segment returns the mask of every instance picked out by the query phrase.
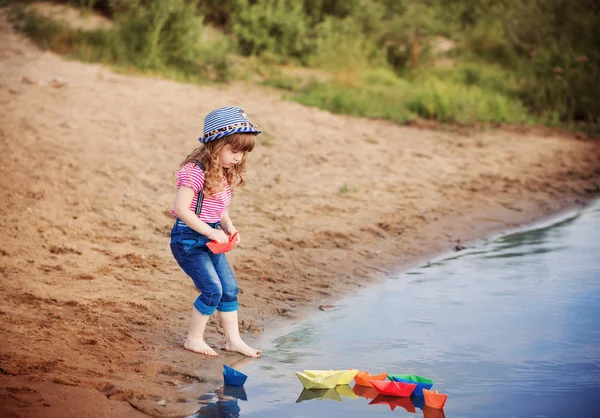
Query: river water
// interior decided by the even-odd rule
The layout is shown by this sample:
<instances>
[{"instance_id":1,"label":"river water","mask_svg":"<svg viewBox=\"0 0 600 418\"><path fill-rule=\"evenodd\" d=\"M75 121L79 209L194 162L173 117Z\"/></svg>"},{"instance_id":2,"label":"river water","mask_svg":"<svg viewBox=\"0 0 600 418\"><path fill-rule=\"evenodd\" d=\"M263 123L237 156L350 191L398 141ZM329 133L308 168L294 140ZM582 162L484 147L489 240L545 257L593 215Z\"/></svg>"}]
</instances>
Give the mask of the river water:
<instances>
[{"instance_id":1,"label":"river water","mask_svg":"<svg viewBox=\"0 0 600 418\"><path fill-rule=\"evenodd\" d=\"M382 283L370 287L357 296L343 300L331 310L294 324L276 336L266 335L260 343L264 357L236 367L249 376L244 388L220 388L199 398L201 408L195 417L295 418L306 417L348 418L361 417L423 416L427 418L512 417L600 417L600 203L596 203L577 214L502 237L412 270L392 275ZM306 369L327 369L354 368L371 372L415 374L435 380L433 388L450 395L443 412L423 407L423 398L399 399L375 397L372 390L348 387L318 392L304 391L294 372Z\"/></svg>"}]
</instances>

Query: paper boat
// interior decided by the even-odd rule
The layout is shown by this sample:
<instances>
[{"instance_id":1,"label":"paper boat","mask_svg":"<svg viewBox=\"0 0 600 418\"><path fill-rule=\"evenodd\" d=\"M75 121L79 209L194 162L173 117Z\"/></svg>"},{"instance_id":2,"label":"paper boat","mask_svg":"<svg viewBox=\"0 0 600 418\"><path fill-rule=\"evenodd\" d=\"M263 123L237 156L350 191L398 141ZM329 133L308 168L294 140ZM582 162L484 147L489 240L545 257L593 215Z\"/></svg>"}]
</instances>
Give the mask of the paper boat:
<instances>
[{"instance_id":1,"label":"paper boat","mask_svg":"<svg viewBox=\"0 0 600 418\"><path fill-rule=\"evenodd\" d=\"M375 388L371 386L370 387L366 386L356 385L352 388L352 391L358 396L363 397L367 399L374 399L379 393Z\"/></svg>"},{"instance_id":2,"label":"paper boat","mask_svg":"<svg viewBox=\"0 0 600 418\"><path fill-rule=\"evenodd\" d=\"M234 248L237 238L238 233L237 232L230 236L229 237L229 242L222 244L215 241L211 241L206 244L209 249L215 254L227 252Z\"/></svg>"},{"instance_id":3,"label":"paper boat","mask_svg":"<svg viewBox=\"0 0 600 418\"><path fill-rule=\"evenodd\" d=\"M414 404L412 402L411 398L403 397L394 397L378 394L368 405L383 404L387 404L393 412L396 407L400 407L411 413L415 413L416 411Z\"/></svg>"},{"instance_id":4,"label":"paper boat","mask_svg":"<svg viewBox=\"0 0 600 418\"><path fill-rule=\"evenodd\" d=\"M433 380L422 377L417 375L395 374L388 374L388 378L393 381L403 382L410 383L414 383L417 385L412 395L419 396L423 396L423 389L429 390L433 385Z\"/></svg>"},{"instance_id":5,"label":"paper boat","mask_svg":"<svg viewBox=\"0 0 600 418\"><path fill-rule=\"evenodd\" d=\"M330 389L303 389L303 390L296 401L296 403L300 403L304 401L313 400L321 400L325 399L339 402L343 402L340 396L337 392L335 388Z\"/></svg>"},{"instance_id":6,"label":"paper boat","mask_svg":"<svg viewBox=\"0 0 600 418\"><path fill-rule=\"evenodd\" d=\"M309 376L314 377L321 375L321 376L326 377L330 376L337 373L342 373L341 377L337 384L338 385L349 385L354 378L358 372L358 370L349 369L347 370L304 370L304 373Z\"/></svg>"},{"instance_id":7,"label":"paper boat","mask_svg":"<svg viewBox=\"0 0 600 418\"><path fill-rule=\"evenodd\" d=\"M370 382L370 381L374 380L378 380L381 381L386 379L387 377L387 373L381 373L377 375L370 375L368 371L363 372L359 371L358 371L354 379L357 385L366 386L372 386Z\"/></svg>"},{"instance_id":8,"label":"paper boat","mask_svg":"<svg viewBox=\"0 0 600 418\"><path fill-rule=\"evenodd\" d=\"M371 383L376 390L380 393L387 396L406 397L410 397L414 390L417 385L413 383L409 383L390 381L384 381L372 380Z\"/></svg>"},{"instance_id":9,"label":"paper boat","mask_svg":"<svg viewBox=\"0 0 600 418\"><path fill-rule=\"evenodd\" d=\"M439 409L428 406L423 407L423 418L445 418L445 414L443 410L444 409Z\"/></svg>"},{"instance_id":10,"label":"paper boat","mask_svg":"<svg viewBox=\"0 0 600 418\"><path fill-rule=\"evenodd\" d=\"M442 409L446 402L448 395L439 393L438 394L438 390L432 391L425 389L423 391L425 401L425 405L434 408Z\"/></svg>"},{"instance_id":11,"label":"paper boat","mask_svg":"<svg viewBox=\"0 0 600 418\"><path fill-rule=\"evenodd\" d=\"M335 388L336 392L341 396L353 399L358 399L358 396L352 389L349 385L337 385Z\"/></svg>"},{"instance_id":12,"label":"paper boat","mask_svg":"<svg viewBox=\"0 0 600 418\"><path fill-rule=\"evenodd\" d=\"M297 376L303 385L307 389L330 389L334 388L341 377L343 373L337 373L326 377L322 376L309 376L304 373L296 372Z\"/></svg>"},{"instance_id":13,"label":"paper boat","mask_svg":"<svg viewBox=\"0 0 600 418\"><path fill-rule=\"evenodd\" d=\"M225 385L242 386L245 382L248 376L244 374L239 371L232 368L230 366L224 365L223 375L224 377L224 381Z\"/></svg>"}]
</instances>

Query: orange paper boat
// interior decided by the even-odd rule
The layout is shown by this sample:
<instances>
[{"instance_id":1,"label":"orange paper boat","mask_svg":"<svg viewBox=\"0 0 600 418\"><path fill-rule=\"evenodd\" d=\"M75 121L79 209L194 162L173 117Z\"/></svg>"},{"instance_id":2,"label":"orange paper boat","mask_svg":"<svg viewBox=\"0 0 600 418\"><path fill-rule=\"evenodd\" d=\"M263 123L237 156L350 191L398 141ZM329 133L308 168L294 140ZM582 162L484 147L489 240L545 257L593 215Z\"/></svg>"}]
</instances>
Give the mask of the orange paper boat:
<instances>
[{"instance_id":1,"label":"orange paper boat","mask_svg":"<svg viewBox=\"0 0 600 418\"><path fill-rule=\"evenodd\" d=\"M356 384L358 385L372 387L371 381L376 380L381 381L386 379L387 377L387 373L381 373L377 375L370 375L368 371L363 372L359 371L358 371L354 379Z\"/></svg>"},{"instance_id":2,"label":"orange paper boat","mask_svg":"<svg viewBox=\"0 0 600 418\"><path fill-rule=\"evenodd\" d=\"M417 385L414 383L410 383L390 381L385 381L371 380L371 384L377 391L383 395L389 396L402 397L410 397L414 390Z\"/></svg>"},{"instance_id":3,"label":"orange paper boat","mask_svg":"<svg viewBox=\"0 0 600 418\"><path fill-rule=\"evenodd\" d=\"M404 408L407 412L414 413L416 412L415 406L410 398L404 397L395 397L378 394L368 405L385 404L389 406L392 411L397 407Z\"/></svg>"},{"instance_id":4,"label":"orange paper boat","mask_svg":"<svg viewBox=\"0 0 600 418\"><path fill-rule=\"evenodd\" d=\"M219 243L215 241L212 241L206 244L209 249L215 254L227 252L234 248L237 240L238 232L237 232L230 236L229 237L229 242L224 244Z\"/></svg>"},{"instance_id":5,"label":"orange paper boat","mask_svg":"<svg viewBox=\"0 0 600 418\"><path fill-rule=\"evenodd\" d=\"M433 391L427 390L425 389L423 390L425 405L433 408L442 409L446 402L448 395L439 393L437 390Z\"/></svg>"}]
</instances>

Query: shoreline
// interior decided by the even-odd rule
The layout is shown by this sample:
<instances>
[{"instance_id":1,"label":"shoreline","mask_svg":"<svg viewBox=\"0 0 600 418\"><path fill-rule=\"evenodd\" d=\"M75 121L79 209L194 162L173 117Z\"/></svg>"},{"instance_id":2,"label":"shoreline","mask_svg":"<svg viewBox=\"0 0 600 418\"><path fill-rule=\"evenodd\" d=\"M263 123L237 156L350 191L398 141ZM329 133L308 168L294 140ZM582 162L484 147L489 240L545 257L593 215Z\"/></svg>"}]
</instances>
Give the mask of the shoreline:
<instances>
[{"instance_id":1,"label":"shoreline","mask_svg":"<svg viewBox=\"0 0 600 418\"><path fill-rule=\"evenodd\" d=\"M574 218L595 204L600 201L600 196L578 204L570 204L565 207L539 217L534 217L531 221L525 222L515 227L485 233L481 236L473 238L464 242L465 248L459 251L450 249L440 252L434 252L417 257L401 265L394 266L394 271L385 272L381 272L381 277L377 279L372 283L367 286L368 288L379 285L388 279L388 274L403 274L413 269L418 268L447 259L454 255L461 254L488 242L496 240L506 236L522 233L550 226ZM258 335L254 336L256 341L275 338L284 330L297 321L304 320L320 313L314 310L319 308L319 302L310 307L307 307L305 312L300 312L297 318L292 320L280 319L277 325L270 330ZM340 299L327 300L321 301L332 303L339 302L345 299L348 295L343 295Z\"/></svg>"},{"instance_id":2,"label":"shoreline","mask_svg":"<svg viewBox=\"0 0 600 418\"><path fill-rule=\"evenodd\" d=\"M207 329L207 341L221 353L218 359L207 359L182 349L195 290L190 280L180 271L168 249L168 235L174 219L168 214L174 198L176 167L194 145L203 116L215 106L240 104L264 131L250 157L246 188L236 191L229 212L244 241L228 256L240 285L240 317L243 338L256 343L271 330L314 313L321 305L334 303L380 281L392 270L405 270L437 256L585 203L600 196L600 141L553 135L540 136L498 131L465 135L397 125L390 122L337 115L285 101L271 89L235 84L224 87L187 85L160 79L119 75L101 66L69 61L38 49L0 20L0 142L5 150L0 165L0 232L0 289L5 296L0 304L0 327L4 341L0 346L0 415L53 418L71 415L86 417L186 416L194 406L180 401L179 387L193 385L197 392L219 385L222 363L240 361L241 355L223 352L223 336L214 318ZM55 78L66 81L60 89L44 81Z\"/></svg>"}]
</instances>

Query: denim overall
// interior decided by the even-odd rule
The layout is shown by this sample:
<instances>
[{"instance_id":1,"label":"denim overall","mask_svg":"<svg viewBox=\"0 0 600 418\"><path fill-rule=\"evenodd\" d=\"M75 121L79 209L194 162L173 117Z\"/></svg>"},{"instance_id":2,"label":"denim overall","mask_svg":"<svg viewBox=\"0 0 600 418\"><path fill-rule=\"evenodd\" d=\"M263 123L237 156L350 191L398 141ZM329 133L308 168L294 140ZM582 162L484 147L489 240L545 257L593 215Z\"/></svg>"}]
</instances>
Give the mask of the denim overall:
<instances>
[{"instance_id":1,"label":"denim overall","mask_svg":"<svg viewBox=\"0 0 600 418\"><path fill-rule=\"evenodd\" d=\"M238 287L236 279L224 253L214 255L206 245L210 239L188 227L183 221L177 219L171 231L171 240L170 244L171 250L178 264L193 281L196 287L201 293L194 303L195 308L203 315L212 315L215 309L224 312L236 311L238 307ZM219 227L220 222L206 224L215 229Z\"/></svg>"},{"instance_id":2,"label":"denim overall","mask_svg":"<svg viewBox=\"0 0 600 418\"><path fill-rule=\"evenodd\" d=\"M179 265L187 275L191 277L196 287L201 293L194 303L194 307L202 314L211 316L216 310L223 312L229 312L238 310L238 284L224 253L215 254L205 245L211 240L187 226L184 222L177 218L171 232L171 240L170 245L172 253ZM196 209L196 214L200 214L202 206L203 194L201 190ZM215 229L219 228L220 222L206 224ZM199 167L204 169L200 162L196 162Z\"/></svg>"}]
</instances>

